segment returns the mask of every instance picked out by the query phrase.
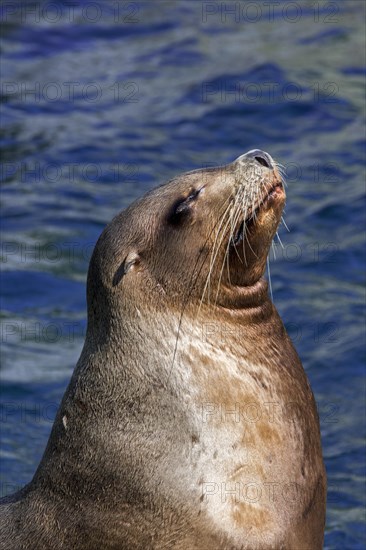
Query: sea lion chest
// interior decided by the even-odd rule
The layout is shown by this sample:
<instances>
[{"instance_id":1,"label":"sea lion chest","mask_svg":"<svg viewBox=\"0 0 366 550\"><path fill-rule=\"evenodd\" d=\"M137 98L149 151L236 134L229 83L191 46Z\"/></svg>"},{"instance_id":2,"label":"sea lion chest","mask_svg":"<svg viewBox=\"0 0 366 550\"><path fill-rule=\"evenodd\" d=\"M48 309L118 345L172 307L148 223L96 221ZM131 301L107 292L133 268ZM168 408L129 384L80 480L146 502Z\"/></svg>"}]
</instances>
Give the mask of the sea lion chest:
<instances>
[{"instance_id":1,"label":"sea lion chest","mask_svg":"<svg viewBox=\"0 0 366 550\"><path fill-rule=\"evenodd\" d=\"M230 535L237 544L242 544L244 533L249 547L276 544L299 518L311 498L311 492L316 486L322 467L317 458L317 416L313 396L298 357L276 314L270 323L249 325L208 323L189 337L182 335L182 351L177 354L177 369L181 375L182 397L191 420L191 444L188 450L186 480L189 487L194 487L195 499L200 498L199 510L211 518L216 526Z\"/></svg>"}]
</instances>

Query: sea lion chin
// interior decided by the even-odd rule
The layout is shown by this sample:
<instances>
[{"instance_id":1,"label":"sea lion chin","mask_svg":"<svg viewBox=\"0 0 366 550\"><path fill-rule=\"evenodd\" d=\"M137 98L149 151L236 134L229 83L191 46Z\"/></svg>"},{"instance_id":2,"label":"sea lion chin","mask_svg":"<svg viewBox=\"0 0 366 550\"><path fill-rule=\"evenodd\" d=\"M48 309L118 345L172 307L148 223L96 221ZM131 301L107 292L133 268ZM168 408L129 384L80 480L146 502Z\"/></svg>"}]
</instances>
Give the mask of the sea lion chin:
<instances>
[{"instance_id":1,"label":"sea lion chin","mask_svg":"<svg viewBox=\"0 0 366 550\"><path fill-rule=\"evenodd\" d=\"M319 422L314 398L298 356L269 297L264 274L269 248L279 225L286 197L280 171L273 159L264 151L252 150L225 166L188 172L147 193L114 218L100 236L91 259L87 283L88 323L85 345L59 409L44 456L30 485L2 501L2 550L25 548L92 550L96 549L263 550L275 548L320 550L323 544L326 482L320 441Z\"/></svg>"}]
</instances>

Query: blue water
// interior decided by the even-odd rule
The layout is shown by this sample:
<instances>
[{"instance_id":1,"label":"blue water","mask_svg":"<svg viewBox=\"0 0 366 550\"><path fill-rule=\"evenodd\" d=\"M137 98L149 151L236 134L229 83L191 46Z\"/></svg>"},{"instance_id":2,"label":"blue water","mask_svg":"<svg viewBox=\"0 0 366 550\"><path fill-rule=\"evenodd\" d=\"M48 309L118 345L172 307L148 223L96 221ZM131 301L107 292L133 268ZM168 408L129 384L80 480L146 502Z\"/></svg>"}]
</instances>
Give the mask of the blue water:
<instances>
[{"instance_id":1,"label":"blue water","mask_svg":"<svg viewBox=\"0 0 366 550\"><path fill-rule=\"evenodd\" d=\"M264 149L287 167L288 199L285 217L290 233L282 225L279 234L284 247L276 240L270 264L274 300L303 361L318 403L329 486L325 549L360 549L365 547L365 338L363 320L365 269L364 235L365 213L365 43L364 2L349 0L341 2L285 2L268 4L257 2L80 2L2 3L2 14L2 222L2 373L2 462L1 495L11 492L30 481L43 452L57 407L81 349L85 330L85 278L92 247L105 224L120 210L151 187L183 171L226 163L252 148Z\"/></svg>"}]
</instances>

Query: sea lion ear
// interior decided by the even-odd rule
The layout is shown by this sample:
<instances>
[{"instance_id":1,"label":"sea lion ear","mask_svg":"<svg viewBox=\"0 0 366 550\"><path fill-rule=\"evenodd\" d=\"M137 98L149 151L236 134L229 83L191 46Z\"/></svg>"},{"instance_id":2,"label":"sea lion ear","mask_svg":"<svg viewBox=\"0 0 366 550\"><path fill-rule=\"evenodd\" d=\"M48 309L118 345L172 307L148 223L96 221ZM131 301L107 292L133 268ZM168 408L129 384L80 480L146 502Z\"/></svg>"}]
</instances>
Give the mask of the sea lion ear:
<instances>
[{"instance_id":1,"label":"sea lion ear","mask_svg":"<svg viewBox=\"0 0 366 550\"><path fill-rule=\"evenodd\" d=\"M124 276L131 270L136 269L140 262L140 255L135 252L130 252L126 257L122 263L117 270L113 278L113 286L118 285Z\"/></svg>"}]
</instances>

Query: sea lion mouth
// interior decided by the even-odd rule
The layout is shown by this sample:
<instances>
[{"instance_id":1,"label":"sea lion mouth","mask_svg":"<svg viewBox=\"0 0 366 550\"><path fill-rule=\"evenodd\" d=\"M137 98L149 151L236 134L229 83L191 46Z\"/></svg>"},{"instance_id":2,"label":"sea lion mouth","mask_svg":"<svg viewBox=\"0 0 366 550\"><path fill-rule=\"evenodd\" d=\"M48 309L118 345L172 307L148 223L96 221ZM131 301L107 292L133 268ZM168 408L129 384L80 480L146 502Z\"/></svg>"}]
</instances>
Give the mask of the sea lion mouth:
<instances>
[{"instance_id":1,"label":"sea lion mouth","mask_svg":"<svg viewBox=\"0 0 366 550\"><path fill-rule=\"evenodd\" d=\"M235 233L231 238L231 246L236 246L241 243L244 237L245 232L254 226L257 220L258 215L262 208L267 206L280 197L284 195L284 189L282 181L279 180L274 183L270 187L267 192L258 202L258 204L253 207L251 211L246 218L241 220Z\"/></svg>"},{"instance_id":2,"label":"sea lion mouth","mask_svg":"<svg viewBox=\"0 0 366 550\"><path fill-rule=\"evenodd\" d=\"M241 156L223 172L226 177L222 177L222 171L219 175L222 187L219 191L221 215L218 219L212 218L214 225L207 249L207 275L204 280L201 303L206 296L209 303L213 292L215 303L226 304L229 293L234 300L234 294L238 299L238 303L244 303L239 295L258 282L264 273L271 243L280 222L286 198L283 168L266 153L256 150ZM219 198L215 188L214 200ZM225 195L220 193L221 189L225 189ZM214 202L210 200L209 207ZM231 297L228 302L233 303Z\"/></svg>"}]
</instances>

